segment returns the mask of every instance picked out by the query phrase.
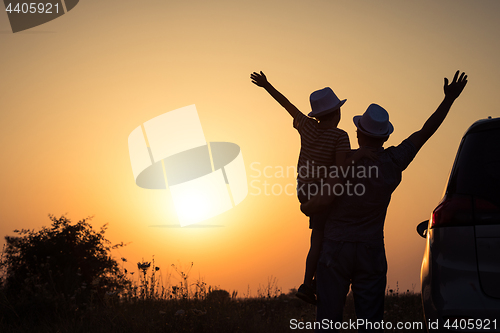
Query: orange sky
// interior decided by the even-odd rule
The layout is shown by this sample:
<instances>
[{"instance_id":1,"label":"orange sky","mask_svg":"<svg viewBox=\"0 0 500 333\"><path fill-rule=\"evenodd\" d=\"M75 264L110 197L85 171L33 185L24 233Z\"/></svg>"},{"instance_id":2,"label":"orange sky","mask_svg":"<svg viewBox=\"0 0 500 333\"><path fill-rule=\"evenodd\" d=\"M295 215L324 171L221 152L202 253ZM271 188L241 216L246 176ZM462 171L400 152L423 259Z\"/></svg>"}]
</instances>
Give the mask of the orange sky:
<instances>
[{"instance_id":1,"label":"orange sky","mask_svg":"<svg viewBox=\"0 0 500 333\"><path fill-rule=\"evenodd\" d=\"M419 270L425 242L414 232L417 223L426 220L440 199L462 134L473 121L489 116L500 117L497 105L500 42L498 38L500 3L495 0L478 2L453 0L408 2L394 1L212 1L177 2L153 0L138 1L82 1L70 13L38 27L13 35L6 14L0 14L0 144L3 153L1 166L0 235L5 236L17 228L39 228L49 223L47 214L64 215L76 220L93 214L96 228L109 222L108 237L113 242L132 242L114 256L128 258L127 268L133 271L135 261L154 258L166 276L172 272L172 283L176 283L170 264L193 265L192 282L201 275L208 284L245 294L249 285L253 294L273 276L284 291L301 284L310 235L307 219L300 213L295 195L257 195L251 186L246 200L231 210L203 223L223 227L201 228L152 227L177 223L169 190L145 190L135 186L128 153L127 137L134 128L157 115L195 103L207 141L230 141L241 146L249 183L294 184L294 177L258 177L252 166L278 168L296 165L300 142L289 115L263 90L250 83L249 73L259 70L304 113L309 112L309 93L330 85L340 98L347 98L339 127L348 132L353 148L357 147L352 116L362 113L370 103L378 103L388 109L395 131L386 145L396 145L420 127L441 101L443 78L460 69L469 75L468 86L435 136L424 147L403 175L403 182L393 195L386 222L386 246L389 265L388 287L419 291Z\"/></svg>"}]
</instances>

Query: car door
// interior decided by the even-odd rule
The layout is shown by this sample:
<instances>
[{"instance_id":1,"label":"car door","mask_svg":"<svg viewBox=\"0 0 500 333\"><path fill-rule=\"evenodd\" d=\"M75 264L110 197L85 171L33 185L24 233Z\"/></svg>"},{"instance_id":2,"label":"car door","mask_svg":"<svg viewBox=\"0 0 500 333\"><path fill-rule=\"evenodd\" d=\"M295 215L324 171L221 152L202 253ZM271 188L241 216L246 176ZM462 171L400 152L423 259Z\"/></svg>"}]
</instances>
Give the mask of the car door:
<instances>
[{"instance_id":1,"label":"car door","mask_svg":"<svg viewBox=\"0 0 500 333\"><path fill-rule=\"evenodd\" d=\"M472 195L473 201L474 229L476 241L476 248L478 272L481 287L484 293L491 297L500 298L500 176L500 127L490 127L485 130L469 133L464 141L457 165L455 184L457 193Z\"/></svg>"}]
</instances>

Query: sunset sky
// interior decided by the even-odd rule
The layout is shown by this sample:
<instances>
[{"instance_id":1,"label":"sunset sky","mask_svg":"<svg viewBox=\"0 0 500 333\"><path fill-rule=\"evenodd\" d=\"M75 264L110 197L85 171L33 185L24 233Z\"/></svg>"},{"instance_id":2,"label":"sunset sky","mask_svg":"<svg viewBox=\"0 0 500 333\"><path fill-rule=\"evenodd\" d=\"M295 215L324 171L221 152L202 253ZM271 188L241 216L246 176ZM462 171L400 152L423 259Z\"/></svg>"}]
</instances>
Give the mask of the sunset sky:
<instances>
[{"instance_id":1,"label":"sunset sky","mask_svg":"<svg viewBox=\"0 0 500 333\"><path fill-rule=\"evenodd\" d=\"M347 99L339 126L349 134L352 148L358 148L352 116L362 114L371 102L385 107L395 128L385 147L396 145L422 126L443 98L443 77L452 78L456 70L465 71L470 81L438 132L429 140L406 171L388 209L385 230L389 289L420 291L419 273L425 242L415 231L416 224L427 219L440 199L462 135L473 122L484 117L499 117L500 0L399 1L395 0L229 1L108 0L104 1L82 0L73 10L55 20L22 32L12 33L6 13L0 13L0 145L2 152L0 168L0 236L13 235L14 228L40 228L50 223L47 214L66 215L75 221L91 215L96 229L108 222L107 239L131 244L113 253L116 258L127 257L126 269L136 270L136 262L154 257L165 279L171 274L171 284L180 281L170 265L192 266L190 283L201 277L210 285L253 295L273 277L284 292L301 284L310 235L307 218L300 212L296 194L276 193L279 188L295 186L295 175L275 173L296 165L301 141L289 115L262 89L252 84L249 76L252 71L264 71L271 83L304 113L310 112L309 93L329 85L341 99ZM245 200L229 211L201 223L207 227L179 228L169 190L147 190L135 185L126 139L136 127L159 115L192 104L196 105L207 141L227 141L240 145L248 179L249 193Z\"/></svg>"}]
</instances>

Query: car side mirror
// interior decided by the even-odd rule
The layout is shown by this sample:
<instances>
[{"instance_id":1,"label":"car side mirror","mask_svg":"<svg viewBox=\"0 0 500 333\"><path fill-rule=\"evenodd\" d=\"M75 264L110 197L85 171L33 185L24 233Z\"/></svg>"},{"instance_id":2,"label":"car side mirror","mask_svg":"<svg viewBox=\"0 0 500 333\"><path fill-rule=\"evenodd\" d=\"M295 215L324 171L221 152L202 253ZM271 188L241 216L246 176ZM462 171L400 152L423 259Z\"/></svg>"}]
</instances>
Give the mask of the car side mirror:
<instances>
[{"instance_id":1,"label":"car side mirror","mask_svg":"<svg viewBox=\"0 0 500 333\"><path fill-rule=\"evenodd\" d=\"M419 224L418 223L417 229L416 227L417 232L421 237L426 238L427 234L428 227L429 221L430 220L425 220L427 221L424 221Z\"/></svg>"}]
</instances>

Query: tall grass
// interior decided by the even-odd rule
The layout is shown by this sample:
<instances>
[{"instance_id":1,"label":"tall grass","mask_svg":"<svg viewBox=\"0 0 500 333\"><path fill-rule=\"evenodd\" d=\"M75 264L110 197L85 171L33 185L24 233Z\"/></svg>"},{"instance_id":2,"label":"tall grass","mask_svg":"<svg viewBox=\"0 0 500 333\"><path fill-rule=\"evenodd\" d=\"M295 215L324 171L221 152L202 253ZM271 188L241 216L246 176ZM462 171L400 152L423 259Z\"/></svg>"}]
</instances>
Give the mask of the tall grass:
<instances>
[{"instance_id":1,"label":"tall grass","mask_svg":"<svg viewBox=\"0 0 500 333\"><path fill-rule=\"evenodd\" d=\"M133 282L130 288L122 294L107 294L104 300L76 308L67 306L63 303L51 302L46 304L37 299L28 304L17 303L0 292L0 332L83 332L174 332L220 332L289 332L291 319L304 322L313 322L315 318L315 307L296 298L294 289L285 294L278 285L278 280L271 276L265 285L259 286L256 297L250 297L249 293L244 297L239 297L236 291L231 293L208 285L200 278L191 283L189 274L194 264L182 269L180 265L172 265L173 272L162 274L162 270L156 266L153 258L152 262L142 261L137 264L137 271L129 272L124 269ZM412 292L401 293L397 290L387 292L385 320L395 323L399 321L423 321L419 295ZM355 319L353 300L349 294L346 304L345 320ZM179 280L177 284L171 283L173 277ZM406 330L406 332L424 332L421 330ZM300 330L308 333L312 330Z\"/></svg>"}]
</instances>

